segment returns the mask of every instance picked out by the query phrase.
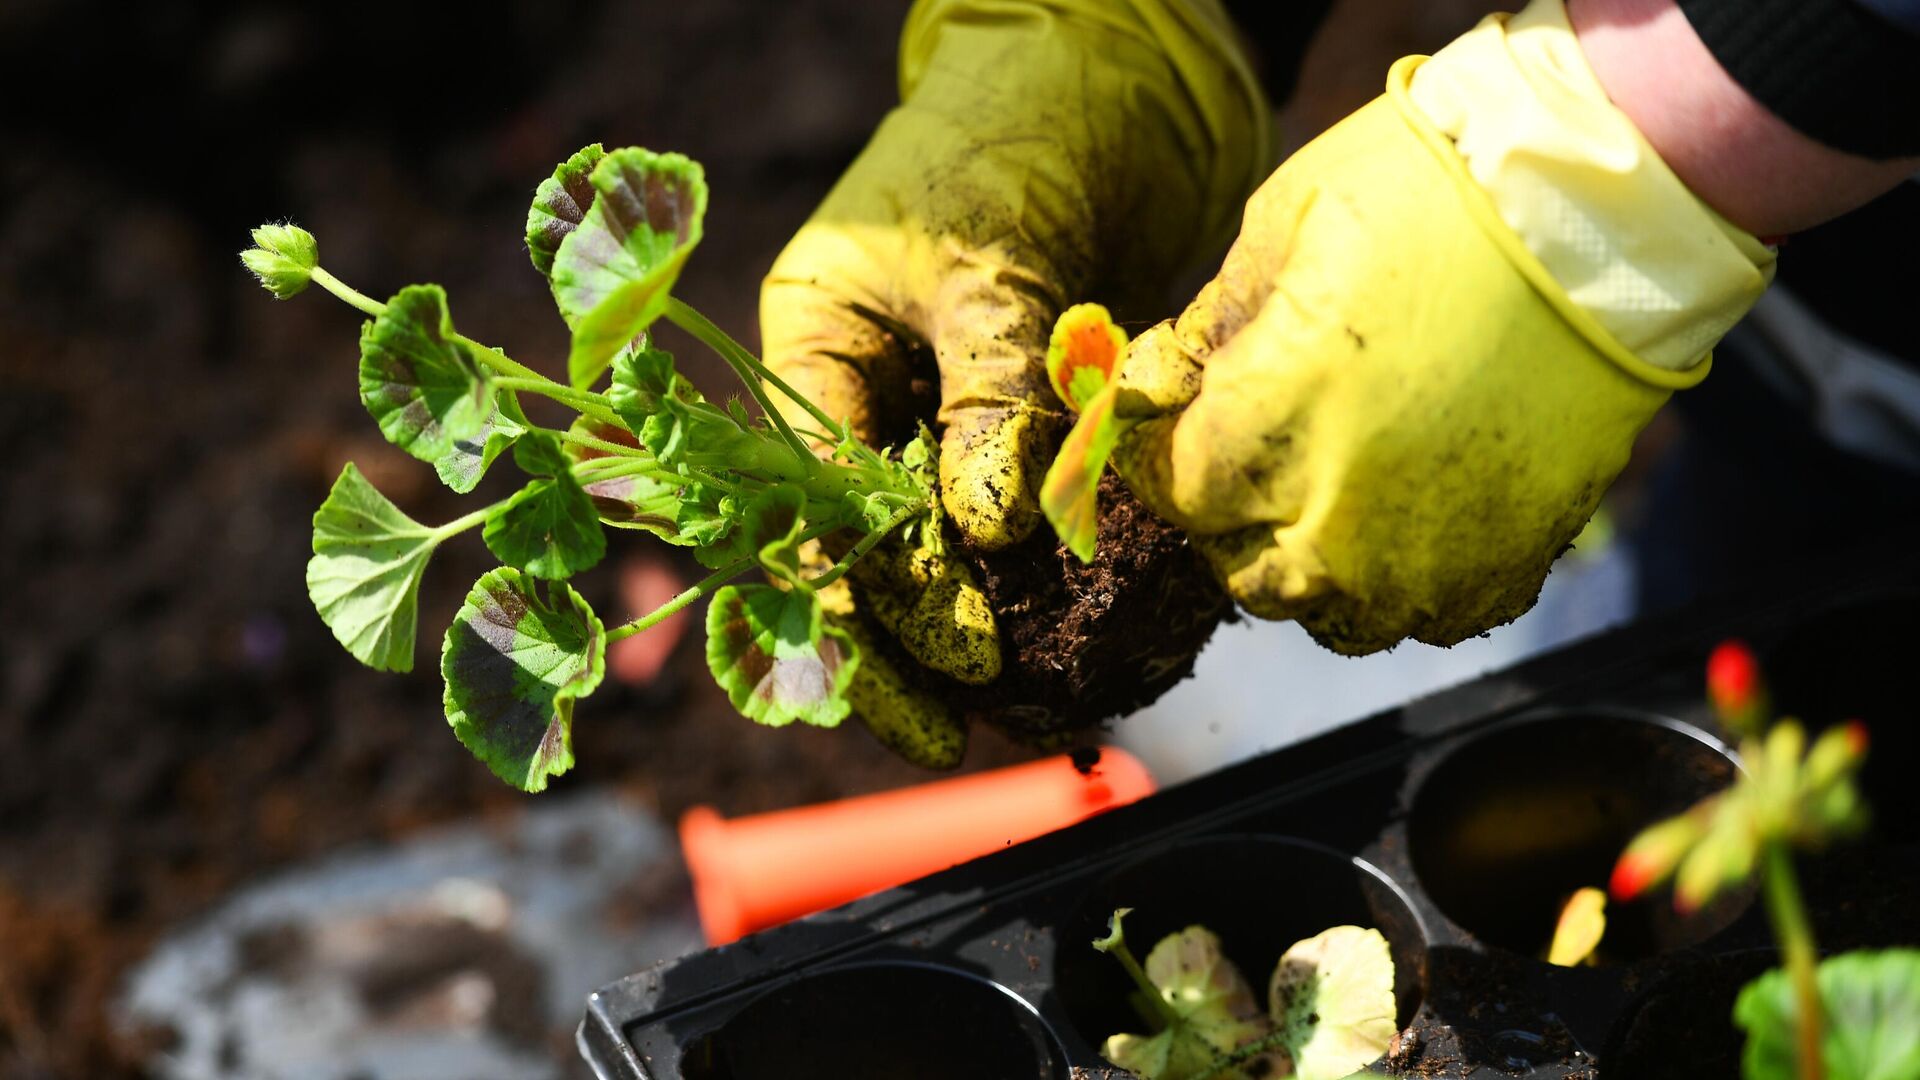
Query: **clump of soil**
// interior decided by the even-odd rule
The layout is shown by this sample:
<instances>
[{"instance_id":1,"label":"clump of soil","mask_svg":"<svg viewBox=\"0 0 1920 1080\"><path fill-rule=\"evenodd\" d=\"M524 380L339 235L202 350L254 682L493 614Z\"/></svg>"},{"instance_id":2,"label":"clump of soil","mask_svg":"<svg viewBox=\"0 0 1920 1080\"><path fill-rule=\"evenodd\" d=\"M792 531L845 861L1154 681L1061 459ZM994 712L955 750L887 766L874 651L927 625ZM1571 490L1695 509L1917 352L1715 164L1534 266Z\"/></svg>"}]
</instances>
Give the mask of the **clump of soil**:
<instances>
[{"instance_id":1,"label":"clump of soil","mask_svg":"<svg viewBox=\"0 0 1920 1080\"><path fill-rule=\"evenodd\" d=\"M1022 741L1045 745L1063 742L1076 732L1146 706L1191 673L1195 656L1221 621L1232 616L1233 604L1184 533L1150 513L1111 472L1099 487L1100 519L1095 562L1082 564L1043 523L1026 541L994 553L963 550L998 619L1003 655L1002 675L986 686L967 686L910 662L901 664L972 720L991 722Z\"/></svg>"}]
</instances>

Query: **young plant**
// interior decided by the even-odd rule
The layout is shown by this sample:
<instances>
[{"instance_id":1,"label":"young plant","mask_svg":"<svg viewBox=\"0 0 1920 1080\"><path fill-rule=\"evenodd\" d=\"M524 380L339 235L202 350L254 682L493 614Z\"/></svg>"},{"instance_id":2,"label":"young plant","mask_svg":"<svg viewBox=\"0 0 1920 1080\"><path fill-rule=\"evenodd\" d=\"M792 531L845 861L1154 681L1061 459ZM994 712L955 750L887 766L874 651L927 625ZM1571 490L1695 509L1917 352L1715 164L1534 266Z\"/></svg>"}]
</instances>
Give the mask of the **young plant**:
<instances>
[{"instance_id":1,"label":"young plant","mask_svg":"<svg viewBox=\"0 0 1920 1080\"><path fill-rule=\"evenodd\" d=\"M1115 957L1135 982L1134 1006L1156 1031L1153 1035L1117 1034L1107 1039L1101 1051L1110 1062L1150 1080L1244 1080L1256 1076L1291 1076L1301 1080L1344 1080L1384 1054L1395 1032L1394 969L1387 941L1377 930L1342 925L1295 944L1284 953L1270 978L1267 1008L1262 1011L1244 977L1226 956L1216 935L1197 924L1164 938L1151 950L1143 967L1133 956L1124 939L1123 920L1131 908L1113 914L1108 935L1092 944Z\"/></svg>"},{"instance_id":2,"label":"young plant","mask_svg":"<svg viewBox=\"0 0 1920 1080\"><path fill-rule=\"evenodd\" d=\"M467 494L507 451L528 482L509 497L438 526L417 523L384 497L349 462L315 517L308 587L316 610L348 652L375 669L405 672L413 667L421 574L439 544L475 528L502 566L479 578L445 634L441 657L446 716L459 740L505 782L535 792L571 766L573 706L599 686L607 647L709 596L707 660L737 711L762 724L836 725L849 713L848 686L862 657L853 639L826 619L818 594L890 533L937 526L932 443L924 435L894 455L868 448L671 291L700 234L708 194L700 165L680 155L594 145L566 160L536 191L527 222L526 245L571 331L567 382L556 382L456 330L445 295L438 285L409 285L381 303L349 287L320 266L314 236L290 224L262 226L241 261L282 300L315 283L368 316L360 338L359 396L389 442L433 467L448 488ZM691 551L713 573L652 612L610 629L566 580L598 563L606 551L606 528L638 531ZM709 401L676 371L671 356L653 344L648 328L662 316L721 355L760 410ZM802 573L798 548L808 541L844 529L851 541L839 562L812 577ZM521 409L526 394L548 398L578 414L565 426L543 427ZM813 423L798 431L773 407L768 387L801 406ZM806 438L833 449L825 460L812 453ZM728 584L751 573L771 583Z\"/></svg>"},{"instance_id":3,"label":"young plant","mask_svg":"<svg viewBox=\"0 0 1920 1080\"><path fill-rule=\"evenodd\" d=\"M1063 312L1052 333L1046 359L1050 382L1061 400L1079 414L1042 483L1039 504L1064 545L1084 562L1092 562L1097 544L1097 485L1119 439L1134 422L1115 415L1119 368L1129 341L1104 307L1084 302Z\"/></svg>"},{"instance_id":4,"label":"young plant","mask_svg":"<svg viewBox=\"0 0 1920 1080\"><path fill-rule=\"evenodd\" d=\"M1794 850L1815 851L1864 829L1867 810L1854 782L1867 750L1866 729L1856 721L1827 730L1808 748L1805 729L1792 718L1768 723L1768 697L1752 652L1739 642L1726 642L1714 651L1707 666L1710 697L1723 722L1740 736L1744 773L1729 790L1710 797L1683 814L1654 825L1634 839L1613 868L1610 890L1617 901L1630 901L1672 877L1675 908L1688 913L1757 875L1785 964L1742 989L1732 1019L1748 1034L1742 1069L1748 1080L1876 1080L1920 1076L1920 949L1845 953L1822 962L1791 861Z\"/></svg>"}]
</instances>

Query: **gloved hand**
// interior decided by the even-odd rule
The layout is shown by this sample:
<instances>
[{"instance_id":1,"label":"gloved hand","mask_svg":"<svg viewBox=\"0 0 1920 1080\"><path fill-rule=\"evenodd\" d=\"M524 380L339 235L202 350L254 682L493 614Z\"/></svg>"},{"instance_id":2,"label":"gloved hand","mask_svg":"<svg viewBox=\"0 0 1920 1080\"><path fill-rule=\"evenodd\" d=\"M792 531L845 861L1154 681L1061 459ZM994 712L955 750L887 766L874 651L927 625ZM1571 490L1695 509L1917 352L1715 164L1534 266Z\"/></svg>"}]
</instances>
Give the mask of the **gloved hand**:
<instances>
[{"instance_id":1,"label":"gloved hand","mask_svg":"<svg viewBox=\"0 0 1920 1080\"><path fill-rule=\"evenodd\" d=\"M1176 321L1151 328L1134 343L1122 367L1115 415L1139 421L1116 448L1114 464L1147 506L1190 532L1232 594L1255 616L1296 619L1329 649L1362 655L1410 638L1447 646L1519 616L1534 603L1551 562L1571 543L1626 460L1635 436L1672 392L1706 376L1709 349L1770 281L1773 253L1696 201L1607 98L1584 61L1559 0L1537 0L1520 17L1494 16L1431 59L1407 58L1392 68L1386 93L1292 156L1250 200L1240 236L1220 271Z\"/></svg>"},{"instance_id":2,"label":"gloved hand","mask_svg":"<svg viewBox=\"0 0 1920 1080\"><path fill-rule=\"evenodd\" d=\"M901 44L901 104L775 263L762 288L763 358L777 372L869 443L898 442L912 431L914 357L929 350L938 366L941 498L959 532L979 549L1000 549L1025 537L1039 520L1034 492L1062 427L1063 413L1047 386L1042 357L1057 312L1089 290L1157 288L1231 226L1233 211L1269 165L1269 113L1215 0L920 0L909 16ZM890 592L882 602L865 604L921 663L970 682L989 680L999 665L980 662L981 627L965 625L986 606L965 570L942 553L898 551L855 574L856 593Z\"/></svg>"}]
</instances>

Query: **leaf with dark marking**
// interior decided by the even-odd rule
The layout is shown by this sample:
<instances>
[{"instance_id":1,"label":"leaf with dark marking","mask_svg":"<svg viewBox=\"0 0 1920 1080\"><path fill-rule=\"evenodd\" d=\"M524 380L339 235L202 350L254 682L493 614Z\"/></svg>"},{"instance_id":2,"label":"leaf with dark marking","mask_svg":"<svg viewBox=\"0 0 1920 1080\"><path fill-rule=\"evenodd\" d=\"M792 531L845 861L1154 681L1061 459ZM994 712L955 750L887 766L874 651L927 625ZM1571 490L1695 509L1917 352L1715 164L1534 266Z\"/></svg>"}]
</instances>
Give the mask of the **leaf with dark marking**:
<instances>
[{"instance_id":1,"label":"leaf with dark marking","mask_svg":"<svg viewBox=\"0 0 1920 1080\"><path fill-rule=\"evenodd\" d=\"M707 615L707 656L710 670L739 713L767 726L783 726L797 720L817 726L834 727L849 714L850 705L847 693L859 661L858 649L847 632L825 623L820 601L810 589L785 590L766 585L729 585L715 594Z\"/></svg>"},{"instance_id":2,"label":"leaf with dark marking","mask_svg":"<svg viewBox=\"0 0 1920 1080\"><path fill-rule=\"evenodd\" d=\"M422 461L436 463L452 451L458 442L478 437L495 407L487 377L467 346L451 339L454 333L443 290L437 285L414 285L401 290L388 303L384 313L363 326L359 372L360 398L388 440Z\"/></svg>"},{"instance_id":3,"label":"leaf with dark marking","mask_svg":"<svg viewBox=\"0 0 1920 1080\"><path fill-rule=\"evenodd\" d=\"M528 213L526 229L526 241L531 261L543 276L550 277L554 256L563 240L581 224L595 196L589 178L592 169L605 156L601 144L595 143L583 148L555 168L553 175L538 186Z\"/></svg>"},{"instance_id":4,"label":"leaf with dark marking","mask_svg":"<svg viewBox=\"0 0 1920 1080\"><path fill-rule=\"evenodd\" d=\"M445 714L458 739L499 778L526 792L538 792L574 764L570 738L574 702L592 693L604 676L606 640L602 623L579 594L563 583L549 586L543 599L536 581L505 566L485 574L473 587L445 637L442 659Z\"/></svg>"},{"instance_id":5,"label":"leaf with dark marking","mask_svg":"<svg viewBox=\"0 0 1920 1080\"><path fill-rule=\"evenodd\" d=\"M457 493L470 493L478 484L494 461L531 426L520 407L513 391L503 390L496 393L496 407L475 435L454 441L452 449L435 462L436 472L445 484Z\"/></svg>"},{"instance_id":6,"label":"leaf with dark marking","mask_svg":"<svg viewBox=\"0 0 1920 1080\"><path fill-rule=\"evenodd\" d=\"M613 357L665 311L671 289L690 252L700 239L708 194L701 166L680 154L656 154L634 146L606 154L588 175L595 197L580 226L565 235L555 253L549 276L557 303L574 331L568 366L573 386L585 388L595 383Z\"/></svg>"},{"instance_id":7,"label":"leaf with dark marking","mask_svg":"<svg viewBox=\"0 0 1920 1080\"><path fill-rule=\"evenodd\" d=\"M742 529L745 544L757 557L761 565L770 575L799 586L799 539L805 524L804 511L807 499L804 489L795 484L778 484L764 490L746 504Z\"/></svg>"}]
</instances>

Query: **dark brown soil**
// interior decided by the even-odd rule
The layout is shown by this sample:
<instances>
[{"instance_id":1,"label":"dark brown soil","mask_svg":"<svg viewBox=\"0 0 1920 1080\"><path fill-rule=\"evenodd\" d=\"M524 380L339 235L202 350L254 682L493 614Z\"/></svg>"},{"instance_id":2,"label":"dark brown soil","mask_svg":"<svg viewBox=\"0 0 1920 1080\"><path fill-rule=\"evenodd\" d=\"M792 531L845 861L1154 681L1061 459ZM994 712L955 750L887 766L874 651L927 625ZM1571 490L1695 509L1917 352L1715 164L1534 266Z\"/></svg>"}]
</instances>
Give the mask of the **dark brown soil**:
<instances>
[{"instance_id":1,"label":"dark brown soil","mask_svg":"<svg viewBox=\"0 0 1920 1080\"><path fill-rule=\"evenodd\" d=\"M1044 524L1022 544L994 553L968 552L976 578L996 610L1004 658L1002 674L986 687L967 686L900 658L902 670L911 671L973 720L991 723L1021 741L1044 746L1060 745L1103 720L1126 715L1152 702L1192 672L1194 658L1220 622L1232 616L1232 604L1184 533L1148 512L1111 472L1098 489L1101 512L1095 562L1084 565Z\"/></svg>"}]
</instances>

